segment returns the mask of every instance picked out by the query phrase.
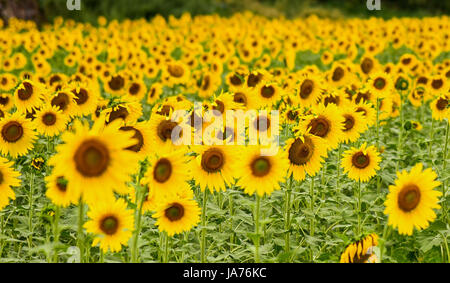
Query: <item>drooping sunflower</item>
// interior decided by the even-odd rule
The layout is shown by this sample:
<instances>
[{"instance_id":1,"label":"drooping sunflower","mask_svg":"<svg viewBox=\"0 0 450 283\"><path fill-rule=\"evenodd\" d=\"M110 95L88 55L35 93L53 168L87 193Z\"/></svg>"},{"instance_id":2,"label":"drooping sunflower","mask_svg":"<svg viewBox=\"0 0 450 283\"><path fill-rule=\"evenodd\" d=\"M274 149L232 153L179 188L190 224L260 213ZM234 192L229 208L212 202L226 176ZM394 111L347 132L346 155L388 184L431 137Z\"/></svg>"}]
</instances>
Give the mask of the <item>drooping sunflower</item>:
<instances>
[{"instance_id":1,"label":"drooping sunflower","mask_svg":"<svg viewBox=\"0 0 450 283\"><path fill-rule=\"evenodd\" d=\"M190 167L188 163L188 157L185 156L185 150L177 150L179 151L165 152L158 152L158 154L151 157L149 161L151 165L149 166L141 183L147 185L154 190L155 197L159 198L163 197L169 193L185 188L189 188L189 184L187 182L190 178Z\"/></svg>"},{"instance_id":2,"label":"drooping sunflower","mask_svg":"<svg viewBox=\"0 0 450 283\"><path fill-rule=\"evenodd\" d=\"M18 178L21 174L13 169L13 162L8 161L6 158L0 157L0 211L9 204L10 199L15 200L15 194L11 187L16 187L20 186L21 182L19 178Z\"/></svg>"},{"instance_id":3,"label":"drooping sunflower","mask_svg":"<svg viewBox=\"0 0 450 283\"><path fill-rule=\"evenodd\" d=\"M315 176L320 171L321 165L327 156L327 147L324 140L322 138L309 134L304 134L294 138L292 138L286 141L285 151L288 153L289 167L288 175L293 174L293 178L299 181L304 180L306 175Z\"/></svg>"},{"instance_id":4,"label":"drooping sunflower","mask_svg":"<svg viewBox=\"0 0 450 283\"><path fill-rule=\"evenodd\" d=\"M68 180L62 175L52 174L45 177L45 179L47 186L46 196L56 205L63 207L67 207L71 204L75 204L79 201L79 196L73 189L69 184Z\"/></svg>"},{"instance_id":5,"label":"drooping sunflower","mask_svg":"<svg viewBox=\"0 0 450 283\"><path fill-rule=\"evenodd\" d=\"M88 203L97 201L112 194L113 190L119 193L127 193L125 182L129 180L131 174L136 172L138 163L138 158L137 153L124 149L131 146L135 143L132 132L120 131L117 129L121 126L116 122L104 127L101 122L95 122L92 128L76 120L73 126L73 131L67 131L63 133L62 138L64 143L57 146L56 150L58 153L50 158L49 164L54 166L54 174L60 174L66 177L71 187L86 199Z\"/></svg>"},{"instance_id":6,"label":"drooping sunflower","mask_svg":"<svg viewBox=\"0 0 450 283\"><path fill-rule=\"evenodd\" d=\"M69 120L69 116L63 114L61 110L55 106L49 105L51 104L47 104L36 111L35 118L32 123L37 132L43 135L51 137L59 134L64 131Z\"/></svg>"},{"instance_id":7,"label":"drooping sunflower","mask_svg":"<svg viewBox=\"0 0 450 283\"><path fill-rule=\"evenodd\" d=\"M412 235L414 226L419 230L427 228L432 221L437 217L433 209L440 209L439 198L442 194L440 191L433 190L442 183L436 181L437 175L431 168L423 169L423 163L418 163L413 167L409 173L405 170L401 172L397 172L397 178L394 185L389 185L389 191L385 203L386 207L384 213L388 215L388 224L398 229L399 234Z\"/></svg>"},{"instance_id":8,"label":"drooping sunflower","mask_svg":"<svg viewBox=\"0 0 450 283\"><path fill-rule=\"evenodd\" d=\"M158 206L155 213L151 216L157 219L155 225L158 226L159 231L165 231L170 236L186 231L188 231L199 223L200 219L200 208L195 200L181 197L174 194L168 194Z\"/></svg>"},{"instance_id":9,"label":"drooping sunflower","mask_svg":"<svg viewBox=\"0 0 450 283\"><path fill-rule=\"evenodd\" d=\"M277 153L273 155L268 155L264 153L264 148L260 146L248 146L243 151L241 161L236 164L236 176L240 177L237 184L244 189L245 193L252 195L256 192L261 197L265 194L270 195L275 190L280 189L279 182L281 182L285 179L289 164L286 152L279 148Z\"/></svg>"},{"instance_id":10,"label":"drooping sunflower","mask_svg":"<svg viewBox=\"0 0 450 283\"><path fill-rule=\"evenodd\" d=\"M446 118L450 120L450 113L449 100L448 96L444 95L442 95L434 99L430 104L430 105L432 112L432 118L436 120L440 120L440 121Z\"/></svg>"},{"instance_id":11,"label":"drooping sunflower","mask_svg":"<svg viewBox=\"0 0 450 283\"><path fill-rule=\"evenodd\" d=\"M334 104L330 104L326 107L320 104L318 106L312 109L313 114L306 116L304 120L300 122L299 127L300 132L307 132L325 139L329 149L336 148L338 144L341 141L343 134L345 118L340 114L339 108Z\"/></svg>"},{"instance_id":12,"label":"drooping sunflower","mask_svg":"<svg viewBox=\"0 0 450 283\"><path fill-rule=\"evenodd\" d=\"M1 135L0 142L0 152L5 155L9 154L13 158L27 154L28 151L33 148L33 143L36 138L36 133L31 122L18 112L11 114L7 114L4 118L0 120L0 131Z\"/></svg>"},{"instance_id":13,"label":"drooping sunflower","mask_svg":"<svg viewBox=\"0 0 450 283\"><path fill-rule=\"evenodd\" d=\"M366 182L377 173L375 171L380 169L379 164L381 160L379 153L374 146L367 147L366 142L359 148L352 148L344 152L341 166L344 170L344 173L347 173L349 178L358 181Z\"/></svg>"},{"instance_id":14,"label":"drooping sunflower","mask_svg":"<svg viewBox=\"0 0 450 283\"><path fill-rule=\"evenodd\" d=\"M91 220L85 223L84 226L88 233L94 233L95 237L91 246L97 246L100 242L100 248L106 253L109 249L113 252L118 252L122 249L122 245L127 245L128 241L131 237L134 225L133 210L128 210L125 202L122 198L117 200L101 201L93 204L87 215Z\"/></svg>"},{"instance_id":15,"label":"drooping sunflower","mask_svg":"<svg viewBox=\"0 0 450 283\"><path fill-rule=\"evenodd\" d=\"M230 184L233 183L233 177L235 164L239 157L239 151L236 146L199 146L195 151L197 155L194 160L191 161L191 173L196 183L200 185L201 192L208 188L212 194L215 191L226 191L226 184Z\"/></svg>"},{"instance_id":16,"label":"drooping sunflower","mask_svg":"<svg viewBox=\"0 0 450 283\"><path fill-rule=\"evenodd\" d=\"M373 250L378 244L378 235L373 233L364 237L357 241L347 246L344 252L341 254L340 263L377 263L378 259Z\"/></svg>"},{"instance_id":17,"label":"drooping sunflower","mask_svg":"<svg viewBox=\"0 0 450 283\"><path fill-rule=\"evenodd\" d=\"M39 83L32 82L31 80L23 80L17 88L14 93L14 103L17 108L18 112L25 113L28 111L31 112L34 108L38 108L42 104L42 100L44 96L43 93L43 89Z\"/></svg>"},{"instance_id":18,"label":"drooping sunflower","mask_svg":"<svg viewBox=\"0 0 450 283\"><path fill-rule=\"evenodd\" d=\"M151 154L152 148L151 149L152 142L152 138L149 126L148 125L148 121L144 121L131 125L123 126L118 129L121 131L130 131L134 132L133 138L135 139L135 143L133 145L126 148L125 149L133 151L139 154L142 160L146 157Z\"/></svg>"}]
</instances>

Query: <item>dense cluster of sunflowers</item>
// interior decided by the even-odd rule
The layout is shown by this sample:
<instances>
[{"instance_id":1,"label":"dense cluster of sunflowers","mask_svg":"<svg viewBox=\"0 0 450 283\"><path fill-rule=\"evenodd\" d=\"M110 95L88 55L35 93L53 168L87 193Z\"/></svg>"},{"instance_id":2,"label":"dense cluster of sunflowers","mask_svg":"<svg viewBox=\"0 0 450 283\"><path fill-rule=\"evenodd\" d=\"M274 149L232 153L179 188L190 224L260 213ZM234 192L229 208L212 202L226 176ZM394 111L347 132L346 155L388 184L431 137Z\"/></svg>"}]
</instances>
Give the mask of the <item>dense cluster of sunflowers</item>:
<instances>
[{"instance_id":1,"label":"dense cluster of sunflowers","mask_svg":"<svg viewBox=\"0 0 450 283\"><path fill-rule=\"evenodd\" d=\"M435 61L442 52L449 52L449 21L447 17L421 19L364 20L352 19L336 21L313 18L295 20L267 19L248 14L237 14L230 18L203 16L192 18L187 14L179 18L109 22L99 17L97 26L56 19L54 23L38 29L34 23L12 19L0 31L0 153L0 209L5 209L15 198L14 188L21 186L20 170L27 166L39 170L48 166L45 176L46 195L56 207L54 242L59 240L58 220L63 207L78 206L78 245L82 259L86 251L83 240L87 232L94 235L93 246L99 245L102 252L118 252L130 243L131 261L139 261L139 240L143 218L149 211L166 240L173 235L189 231L201 222L200 245L200 261L206 262L206 203L208 194L219 194L231 187L240 188L250 196L255 195L255 262L260 261L260 202L275 191L285 188L286 231L290 231L291 192L306 179L310 180L310 206L314 209L314 177L327 166L328 153L338 151L336 190L339 190L340 171L354 182L356 210L361 212L361 184L376 178L375 187L383 186L378 176L384 148L379 141L379 129L392 119L400 120L397 151L401 154L404 106L430 107L433 120L445 121L448 134L450 59ZM445 181L440 184L436 172L419 162L411 169L398 172L398 179L386 189L385 210L389 224L401 234L412 235L414 229L425 229L436 217L435 210L446 204ZM271 136L280 138L276 155L263 155L260 150L268 145L229 145L240 133L225 128L212 134L223 144L206 143L207 135L201 145L174 145L173 130L182 128L177 138L201 133L213 120L208 118L186 126L173 117L177 110L187 110L189 117L200 116L212 109L226 115L226 110L279 110L281 128ZM365 231L359 212L355 231L347 231L354 239L342 248L341 262L378 262L373 249L378 245L378 236L371 231ZM245 124L260 133L270 131L271 116L260 114ZM376 55L387 48L407 47L407 51L393 62L381 63ZM319 57L315 63L302 59L301 53ZM365 132L372 135L371 143L360 139ZM289 251L291 236L286 232L285 250ZM309 234L314 237L314 216L311 217ZM409 126L421 130L421 121L413 121ZM447 149L446 137L443 167L445 173ZM194 102L201 103L200 109L194 110ZM261 119L268 127L259 127ZM27 155L31 163L23 163Z\"/></svg>"}]
</instances>

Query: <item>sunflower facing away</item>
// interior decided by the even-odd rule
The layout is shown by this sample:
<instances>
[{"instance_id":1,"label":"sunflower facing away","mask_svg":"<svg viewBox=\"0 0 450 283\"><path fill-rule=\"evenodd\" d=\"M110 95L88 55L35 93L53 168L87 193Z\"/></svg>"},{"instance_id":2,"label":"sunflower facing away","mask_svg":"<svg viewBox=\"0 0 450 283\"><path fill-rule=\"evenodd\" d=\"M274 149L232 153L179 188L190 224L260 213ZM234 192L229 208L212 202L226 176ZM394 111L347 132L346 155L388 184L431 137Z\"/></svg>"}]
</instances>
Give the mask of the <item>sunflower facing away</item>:
<instances>
[{"instance_id":1,"label":"sunflower facing away","mask_svg":"<svg viewBox=\"0 0 450 283\"><path fill-rule=\"evenodd\" d=\"M366 142L359 148L352 148L344 152L341 166L344 169L344 173L347 173L349 178L358 181L366 182L377 173L375 171L380 169L379 164L381 160L379 153L374 146L367 147Z\"/></svg>"},{"instance_id":2,"label":"sunflower facing away","mask_svg":"<svg viewBox=\"0 0 450 283\"><path fill-rule=\"evenodd\" d=\"M388 215L388 224L398 229L399 234L412 235L414 226L419 230L427 228L432 221L437 217L433 209L440 209L438 197L443 194L439 191L433 190L442 183L436 181L437 175L431 168L423 169L423 163L418 163L413 167L409 173L405 170L401 172L397 172L397 178L394 185L389 185L389 193L385 202L386 207L384 213Z\"/></svg>"},{"instance_id":3,"label":"sunflower facing away","mask_svg":"<svg viewBox=\"0 0 450 283\"><path fill-rule=\"evenodd\" d=\"M104 201L96 203L88 212L87 215L91 220L85 223L84 226L88 233L94 233L95 237L91 246L95 246L100 243L100 248L105 252L109 250L116 252L121 251L122 245L126 245L132 234L134 223L133 210L128 210L125 202L122 198L114 201Z\"/></svg>"},{"instance_id":4,"label":"sunflower facing away","mask_svg":"<svg viewBox=\"0 0 450 283\"><path fill-rule=\"evenodd\" d=\"M9 204L10 199L15 200L15 194L11 187L16 187L20 186L21 182L19 178L20 174L19 172L14 171L13 166L13 162L9 162L6 158L0 157L0 211Z\"/></svg>"},{"instance_id":5,"label":"sunflower facing away","mask_svg":"<svg viewBox=\"0 0 450 283\"><path fill-rule=\"evenodd\" d=\"M160 204L156 211L157 212L151 216L157 219L155 224L159 230L167 232L168 236L172 236L181 232L188 231L199 223L200 219L200 209L196 201L192 199L183 198L174 194L168 194Z\"/></svg>"}]
</instances>

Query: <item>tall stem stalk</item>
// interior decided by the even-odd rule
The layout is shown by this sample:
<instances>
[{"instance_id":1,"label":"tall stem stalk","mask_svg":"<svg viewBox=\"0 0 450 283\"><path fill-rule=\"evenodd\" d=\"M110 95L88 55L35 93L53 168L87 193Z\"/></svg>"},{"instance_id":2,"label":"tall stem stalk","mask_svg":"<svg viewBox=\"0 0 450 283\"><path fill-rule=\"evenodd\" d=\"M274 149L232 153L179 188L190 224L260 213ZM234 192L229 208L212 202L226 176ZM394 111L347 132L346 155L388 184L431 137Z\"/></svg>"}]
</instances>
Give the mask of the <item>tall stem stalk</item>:
<instances>
[{"instance_id":1,"label":"tall stem stalk","mask_svg":"<svg viewBox=\"0 0 450 283\"><path fill-rule=\"evenodd\" d=\"M315 232L315 225L314 204L315 200L314 199L314 177L311 177L310 190L310 211L312 216L310 220L310 236L313 237ZM310 253L310 259L312 263L314 258L313 255L313 250L311 246Z\"/></svg>"},{"instance_id":2,"label":"tall stem stalk","mask_svg":"<svg viewBox=\"0 0 450 283\"><path fill-rule=\"evenodd\" d=\"M59 226L60 212L60 208L58 205L55 210L54 227L54 244L58 244L59 240ZM54 255L53 262L56 263L58 262L58 253L55 247L54 249Z\"/></svg>"},{"instance_id":3,"label":"tall stem stalk","mask_svg":"<svg viewBox=\"0 0 450 283\"><path fill-rule=\"evenodd\" d=\"M201 257L200 259L201 263L206 263L206 211L207 205L206 207L207 201L207 190L206 187L203 193L203 200L201 216L201 225L202 223L201 238L200 244L201 246Z\"/></svg>"},{"instance_id":4,"label":"tall stem stalk","mask_svg":"<svg viewBox=\"0 0 450 283\"><path fill-rule=\"evenodd\" d=\"M82 199L80 196L78 211L78 224L77 239L77 243L80 253L80 262L84 262L84 235L83 231L84 217L84 204Z\"/></svg>"},{"instance_id":5,"label":"tall stem stalk","mask_svg":"<svg viewBox=\"0 0 450 283\"><path fill-rule=\"evenodd\" d=\"M131 254L131 262L136 263L138 262L139 253L138 252L138 240L141 229L142 215L143 204L145 199L145 192L142 191L142 186L138 185L139 186L136 192L136 199L138 203L138 205L135 212L136 216L136 224L134 233L133 238Z\"/></svg>"},{"instance_id":6,"label":"tall stem stalk","mask_svg":"<svg viewBox=\"0 0 450 283\"><path fill-rule=\"evenodd\" d=\"M292 190L292 188L293 178L292 173L289 178L288 185L286 193L285 208L285 252L289 254L290 248L290 212L291 204L290 202Z\"/></svg>"},{"instance_id":7,"label":"tall stem stalk","mask_svg":"<svg viewBox=\"0 0 450 283\"><path fill-rule=\"evenodd\" d=\"M259 247L260 242L259 227L260 207L260 198L258 194L256 194L256 198L255 217L254 222L255 220L255 236L256 240L254 244L255 244L255 263L259 263L260 262Z\"/></svg>"},{"instance_id":8,"label":"tall stem stalk","mask_svg":"<svg viewBox=\"0 0 450 283\"><path fill-rule=\"evenodd\" d=\"M448 154L448 143L449 129L450 121L447 121L446 130L445 142L443 158L443 167L442 171L444 175L446 173L446 169ZM443 183L442 199L444 200L443 203L444 220L448 223L448 211L446 198L447 182L447 178Z\"/></svg>"}]
</instances>

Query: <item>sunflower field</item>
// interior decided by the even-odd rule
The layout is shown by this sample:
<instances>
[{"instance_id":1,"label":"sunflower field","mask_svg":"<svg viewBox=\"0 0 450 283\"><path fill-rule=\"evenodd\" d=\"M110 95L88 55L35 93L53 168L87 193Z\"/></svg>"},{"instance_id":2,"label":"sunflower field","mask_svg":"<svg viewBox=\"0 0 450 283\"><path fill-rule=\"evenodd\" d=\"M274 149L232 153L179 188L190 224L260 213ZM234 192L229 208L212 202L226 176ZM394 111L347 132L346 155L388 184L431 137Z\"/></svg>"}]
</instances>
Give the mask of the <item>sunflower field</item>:
<instances>
[{"instance_id":1,"label":"sunflower field","mask_svg":"<svg viewBox=\"0 0 450 283\"><path fill-rule=\"evenodd\" d=\"M14 19L0 25L0 262L228 262L232 263L273 262L389 263L394 262L450 262L449 178L448 151L450 108L450 20L447 16L418 18L322 19L315 16L297 19L269 18L245 12L226 17L209 15L143 19L117 21L99 17L96 25L59 18L38 28L34 22ZM257 113L245 116L243 127L239 128L232 111ZM208 131L217 120L232 122ZM249 133L257 133L257 143L250 143ZM198 142L185 143L177 142L192 137Z\"/></svg>"}]
</instances>

